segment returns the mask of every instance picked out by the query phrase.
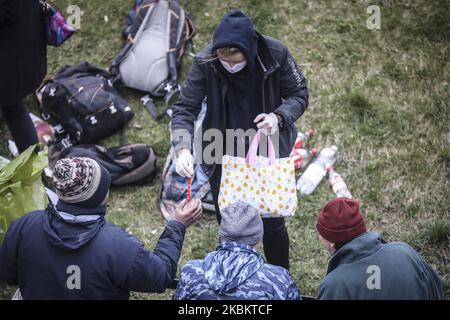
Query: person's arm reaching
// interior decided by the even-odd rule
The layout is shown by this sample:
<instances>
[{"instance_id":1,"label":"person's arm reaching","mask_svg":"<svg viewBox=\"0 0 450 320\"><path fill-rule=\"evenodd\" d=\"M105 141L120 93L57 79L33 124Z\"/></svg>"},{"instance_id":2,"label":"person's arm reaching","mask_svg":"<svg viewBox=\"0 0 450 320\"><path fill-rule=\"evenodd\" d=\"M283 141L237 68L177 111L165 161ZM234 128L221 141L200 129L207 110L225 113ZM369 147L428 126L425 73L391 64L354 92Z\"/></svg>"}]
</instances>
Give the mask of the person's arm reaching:
<instances>
[{"instance_id":1,"label":"person's arm reaching","mask_svg":"<svg viewBox=\"0 0 450 320\"><path fill-rule=\"evenodd\" d=\"M194 136L194 124L201 110L201 105L206 93L206 80L202 70L197 59L194 59L191 69L186 80L181 88L179 100L174 104L171 124L172 134L172 143L176 151L183 149L187 149L191 150L192 144L192 140Z\"/></svg>"},{"instance_id":2,"label":"person's arm reaching","mask_svg":"<svg viewBox=\"0 0 450 320\"><path fill-rule=\"evenodd\" d=\"M173 215L173 219L167 223L166 227L159 240L153 252L140 247L130 269L127 273L125 280L121 287L127 290L142 292L155 292L157 293L165 291L175 277L180 256L186 227L193 223L202 213L201 201L197 199L187 203L184 201L178 206Z\"/></svg>"}]
</instances>

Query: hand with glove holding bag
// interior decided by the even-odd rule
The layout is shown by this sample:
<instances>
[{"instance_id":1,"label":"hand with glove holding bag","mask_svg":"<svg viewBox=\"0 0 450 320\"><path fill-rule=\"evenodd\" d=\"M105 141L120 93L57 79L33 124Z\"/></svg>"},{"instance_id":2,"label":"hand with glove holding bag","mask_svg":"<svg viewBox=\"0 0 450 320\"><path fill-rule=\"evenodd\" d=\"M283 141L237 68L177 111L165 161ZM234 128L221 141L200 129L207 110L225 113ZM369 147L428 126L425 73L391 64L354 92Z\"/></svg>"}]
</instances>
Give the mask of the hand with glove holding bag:
<instances>
[{"instance_id":1,"label":"hand with glove holding bag","mask_svg":"<svg viewBox=\"0 0 450 320\"><path fill-rule=\"evenodd\" d=\"M257 124L257 128L261 130L264 134L269 135L274 134L279 128L280 123L279 119L281 118L280 116L274 113L268 113L270 114L261 113L263 114L259 114L254 120L254 124L255 122Z\"/></svg>"}]
</instances>

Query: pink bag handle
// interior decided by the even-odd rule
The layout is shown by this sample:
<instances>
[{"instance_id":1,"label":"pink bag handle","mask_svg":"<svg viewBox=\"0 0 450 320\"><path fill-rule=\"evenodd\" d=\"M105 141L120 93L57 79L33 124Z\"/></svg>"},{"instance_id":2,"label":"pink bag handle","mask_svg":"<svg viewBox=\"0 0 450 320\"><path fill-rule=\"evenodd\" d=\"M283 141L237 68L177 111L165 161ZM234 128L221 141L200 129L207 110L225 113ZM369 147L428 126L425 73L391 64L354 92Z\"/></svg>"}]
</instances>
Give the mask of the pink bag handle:
<instances>
[{"instance_id":1,"label":"pink bag handle","mask_svg":"<svg viewBox=\"0 0 450 320\"><path fill-rule=\"evenodd\" d=\"M246 158L246 163L252 165L255 163L260 139L260 130L258 130L249 148ZM269 162L271 165L275 165L276 163L275 153L272 141L270 135L268 135L268 154Z\"/></svg>"}]
</instances>

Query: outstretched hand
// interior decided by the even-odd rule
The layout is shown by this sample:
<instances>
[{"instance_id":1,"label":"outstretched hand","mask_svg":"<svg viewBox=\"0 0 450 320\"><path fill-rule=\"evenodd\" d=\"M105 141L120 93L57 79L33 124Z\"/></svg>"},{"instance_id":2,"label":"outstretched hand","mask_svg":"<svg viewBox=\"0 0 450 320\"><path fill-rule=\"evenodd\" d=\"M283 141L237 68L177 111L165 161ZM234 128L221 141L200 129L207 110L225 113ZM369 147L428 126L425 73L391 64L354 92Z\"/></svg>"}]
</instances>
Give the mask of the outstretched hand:
<instances>
[{"instance_id":1,"label":"outstretched hand","mask_svg":"<svg viewBox=\"0 0 450 320\"><path fill-rule=\"evenodd\" d=\"M188 203L186 200L182 200L180 204L176 208L172 215L172 219L178 221L182 223L187 227L188 227L199 218L202 214L202 204L200 199L194 199Z\"/></svg>"}]
</instances>

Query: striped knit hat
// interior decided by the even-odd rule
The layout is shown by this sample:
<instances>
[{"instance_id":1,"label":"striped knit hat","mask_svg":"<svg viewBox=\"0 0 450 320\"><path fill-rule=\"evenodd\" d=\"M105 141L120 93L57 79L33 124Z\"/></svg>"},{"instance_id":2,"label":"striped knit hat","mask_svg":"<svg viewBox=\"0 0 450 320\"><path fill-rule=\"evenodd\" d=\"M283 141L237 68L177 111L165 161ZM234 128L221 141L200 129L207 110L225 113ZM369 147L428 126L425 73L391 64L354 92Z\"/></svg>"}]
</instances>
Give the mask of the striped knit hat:
<instances>
[{"instance_id":1,"label":"striped knit hat","mask_svg":"<svg viewBox=\"0 0 450 320\"><path fill-rule=\"evenodd\" d=\"M111 177L109 172L96 161L90 158L82 157L72 157L58 160L53 171L53 183L56 189L57 194L61 200L67 203L76 204L77 206L93 208L99 207L106 198L111 182Z\"/></svg>"}]
</instances>

